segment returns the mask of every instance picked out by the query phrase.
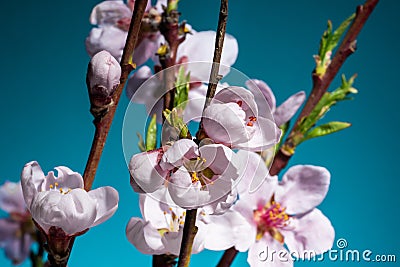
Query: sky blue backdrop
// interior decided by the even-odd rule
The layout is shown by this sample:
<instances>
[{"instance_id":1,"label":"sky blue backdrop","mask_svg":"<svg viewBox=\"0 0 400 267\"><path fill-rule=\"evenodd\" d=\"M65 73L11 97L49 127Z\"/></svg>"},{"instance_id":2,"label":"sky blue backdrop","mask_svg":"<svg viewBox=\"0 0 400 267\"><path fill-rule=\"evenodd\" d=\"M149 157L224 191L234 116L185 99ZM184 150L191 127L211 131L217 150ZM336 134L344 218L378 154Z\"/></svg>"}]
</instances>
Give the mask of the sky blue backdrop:
<instances>
[{"instance_id":1,"label":"sky blue backdrop","mask_svg":"<svg viewBox=\"0 0 400 267\"><path fill-rule=\"evenodd\" d=\"M2 102L0 106L1 136L0 140L1 166L0 181L10 180L17 181L22 167L28 161L37 160L46 172L58 165L65 165L76 171L83 172L94 130L92 125L85 83L85 73L88 60L84 47L84 40L90 29L88 17L97 0L77 1L44 1L8 1L2 4L0 22L2 31L0 72L2 85ZM393 0L380 2L358 40L359 46L357 53L350 58L341 71L349 76L358 73L355 86L360 92L355 101L342 103L328 115L329 119L353 122L353 127L341 133L307 142L300 147L290 164L312 164L325 166L331 171L332 181L328 196L320 207L331 220L336 230L336 238L346 238L351 249L369 249L376 253L396 254L400 258L399 209L398 135L400 128L399 121L399 33L398 13L400 2ZM310 73L314 65L312 55L316 53L320 36L325 28L327 19L331 19L335 25L348 16L362 0L303 1L231 1L228 31L238 39L240 53L235 67L251 77L265 80L274 91L279 103L298 90L310 91L311 85ZM139 253L125 238L124 229L130 216L140 216L136 196L129 185L129 177L121 147L121 131L124 112L129 101L123 95L105 150L94 186L112 185L120 192L120 207L112 219L77 239L69 266L149 266L152 258ZM182 17L199 30L215 29L217 21L218 1L181 1ZM218 260L221 253L205 252L192 259L192 266L213 266ZM362 266L366 264L323 262L317 266ZM246 266L246 254L240 254L233 266ZM0 252L0 266L11 266ZM301 263L297 266L312 266L316 263ZM375 264L381 266L397 266L394 264ZM337 80L332 87L340 85Z\"/></svg>"}]
</instances>

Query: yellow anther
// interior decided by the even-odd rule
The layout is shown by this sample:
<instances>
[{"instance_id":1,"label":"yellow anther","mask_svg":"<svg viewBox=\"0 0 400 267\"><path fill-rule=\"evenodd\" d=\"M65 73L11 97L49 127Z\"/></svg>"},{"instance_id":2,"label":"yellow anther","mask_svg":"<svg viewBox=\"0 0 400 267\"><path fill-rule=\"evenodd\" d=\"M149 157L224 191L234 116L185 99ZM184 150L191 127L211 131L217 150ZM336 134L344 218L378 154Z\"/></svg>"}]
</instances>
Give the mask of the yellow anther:
<instances>
[{"instance_id":1,"label":"yellow anther","mask_svg":"<svg viewBox=\"0 0 400 267\"><path fill-rule=\"evenodd\" d=\"M184 29L184 33L190 33L191 32L190 28L185 25Z\"/></svg>"},{"instance_id":2,"label":"yellow anther","mask_svg":"<svg viewBox=\"0 0 400 267\"><path fill-rule=\"evenodd\" d=\"M172 211L172 207L169 207L169 210Z\"/></svg>"},{"instance_id":3,"label":"yellow anther","mask_svg":"<svg viewBox=\"0 0 400 267\"><path fill-rule=\"evenodd\" d=\"M192 172L194 173L191 173L191 179L192 183L198 182L199 180L199 179L196 172Z\"/></svg>"},{"instance_id":4,"label":"yellow anther","mask_svg":"<svg viewBox=\"0 0 400 267\"><path fill-rule=\"evenodd\" d=\"M166 211L163 212L165 216L167 213Z\"/></svg>"},{"instance_id":5,"label":"yellow anther","mask_svg":"<svg viewBox=\"0 0 400 267\"><path fill-rule=\"evenodd\" d=\"M161 56L165 56L168 52L168 46L164 44L165 45L162 45L158 48L157 53L157 54Z\"/></svg>"},{"instance_id":6,"label":"yellow anther","mask_svg":"<svg viewBox=\"0 0 400 267\"><path fill-rule=\"evenodd\" d=\"M58 186L59 185L56 181L55 184L55 186Z\"/></svg>"},{"instance_id":7,"label":"yellow anther","mask_svg":"<svg viewBox=\"0 0 400 267\"><path fill-rule=\"evenodd\" d=\"M63 192L62 188L59 189L60 193L64 193Z\"/></svg>"},{"instance_id":8,"label":"yellow anther","mask_svg":"<svg viewBox=\"0 0 400 267\"><path fill-rule=\"evenodd\" d=\"M183 216L186 216L186 211L184 211L183 214Z\"/></svg>"},{"instance_id":9,"label":"yellow anther","mask_svg":"<svg viewBox=\"0 0 400 267\"><path fill-rule=\"evenodd\" d=\"M54 187L51 183L49 187L52 189L54 188Z\"/></svg>"}]
</instances>

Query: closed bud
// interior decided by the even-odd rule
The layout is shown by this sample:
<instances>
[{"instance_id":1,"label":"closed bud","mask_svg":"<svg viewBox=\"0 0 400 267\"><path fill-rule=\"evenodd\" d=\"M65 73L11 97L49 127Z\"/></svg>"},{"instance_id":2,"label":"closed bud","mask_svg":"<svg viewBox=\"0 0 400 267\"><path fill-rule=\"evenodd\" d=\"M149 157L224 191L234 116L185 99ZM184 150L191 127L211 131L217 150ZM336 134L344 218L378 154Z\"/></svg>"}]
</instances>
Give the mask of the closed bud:
<instances>
[{"instance_id":1,"label":"closed bud","mask_svg":"<svg viewBox=\"0 0 400 267\"><path fill-rule=\"evenodd\" d=\"M96 107L101 108L106 106L111 103L112 99L112 95L116 89L120 82L121 68L119 64L115 58L107 51L104 50L94 55L89 63L87 72L87 76L86 80L88 88L90 100L92 105Z\"/></svg>"}]
</instances>

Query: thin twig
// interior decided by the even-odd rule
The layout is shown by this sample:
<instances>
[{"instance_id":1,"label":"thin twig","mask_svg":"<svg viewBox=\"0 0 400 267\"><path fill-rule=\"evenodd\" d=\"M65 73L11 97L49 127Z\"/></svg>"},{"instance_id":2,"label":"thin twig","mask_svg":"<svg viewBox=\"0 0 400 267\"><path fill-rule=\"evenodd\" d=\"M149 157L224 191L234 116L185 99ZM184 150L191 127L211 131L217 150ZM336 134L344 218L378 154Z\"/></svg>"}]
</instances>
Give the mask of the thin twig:
<instances>
[{"instance_id":1,"label":"thin twig","mask_svg":"<svg viewBox=\"0 0 400 267\"><path fill-rule=\"evenodd\" d=\"M168 45L168 52L164 55L160 56L160 61L162 68L164 70L164 83L166 91L164 98L164 105L163 110L167 109L172 110L174 103L174 96L175 92L174 87L175 76L174 69L170 67L175 66L176 62L177 51L180 44L184 41L185 37L179 38L179 19L180 13L176 10L168 10L168 8L163 12L162 16L162 20L159 28L160 32L164 37ZM170 7L172 0L167 0L167 6Z\"/></svg>"},{"instance_id":2,"label":"thin twig","mask_svg":"<svg viewBox=\"0 0 400 267\"><path fill-rule=\"evenodd\" d=\"M215 94L218 83L220 79L219 70L221 58L222 54L227 22L228 14L228 0L221 0L219 15L218 25L216 34L215 47L212 66L209 81L206 97L206 100L204 105L203 112L207 108ZM198 140L200 140L206 137L203 127L201 118L200 127L196 135Z\"/></svg>"},{"instance_id":3,"label":"thin twig","mask_svg":"<svg viewBox=\"0 0 400 267\"><path fill-rule=\"evenodd\" d=\"M284 168L285 168L293 153L287 153L288 149L294 152L295 146L292 140L293 136L299 135L299 125L303 118L309 115L326 91L337 74L342 65L349 56L355 52L356 48L356 39L361 30L364 26L367 20L377 4L380 0L367 0L365 4L357 7L356 16L339 47L325 73L323 76L318 76L314 71L312 75L313 83L313 87L310 95L304 107L296 121L283 146L285 149L281 149L277 152L270 170L270 175L276 175Z\"/></svg>"},{"instance_id":4,"label":"thin twig","mask_svg":"<svg viewBox=\"0 0 400 267\"><path fill-rule=\"evenodd\" d=\"M219 66L221 59L222 54L225 35L228 15L228 0L222 0L221 2L219 16L218 26L216 34L215 47L213 59L213 64L211 70L208 87L205 104L203 110L209 105L211 100L214 96L216 91L217 85L220 79L219 72Z\"/></svg>"},{"instance_id":5,"label":"thin twig","mask_svg":"<svg viewBox=\"0 0 400 267\"><path fill-rule=\"evenodd\" d=\"M313 80L313 86L311 94L308 98L307 101L285 143L285 145L292 146L290 137L297 133L297 128L302 118L307 117L326 91L339 70L345 61L356 49L356 39L359 33L364 26L366 22L379 0L367 0L364 5L357 6L356 16L331 62L327 69L326 73L321 77L315 74L315 69L312 74ZM277 175L284 168L285 168L292 155L290 155L280 149L275 156L271 167L269 171L271 175ZM220 267L227 267L231 265L238 252L233 246L225 251L217 266Z\"/></svg>"},{"instance_id":6,"label":"thin twig","mask_svg":"<svg viewBox=\"0 0 400 267\"><path fill-rule=\"evenodd\" d=\"M134 69L130 61L137 41L141 23L147 3L147 0L136 0L125 46L123 51L123 55L120 63L122 70L120 81L120 83L113 95L113 103L109 108L108 113L103 118L94 120L94 124L96 128L91 149L84 173L85 190L88 191L91 189L103 150L118 104L121 95L129 74Z\"/></svg>"},{"instance_id":7,"label":"thin twig","mask_svg":"<svg viewBox=\"0 0 400 267\"><path fill-rule=\"evenodd\" d=\"M217 29L214 53L213 59L213 63L210 75L208 87L205 104L203 110L208 106L215 93L219 79L219 66L223 49L224 37L225 37L227 20L228 14L228 0L221 0L219 15L218 25ZM178 263L178 267L185 267L189 266L193 242L198 229L195 225L197 213L197 208L192 210L188 210L185 219L184 230L181 245L180 253ZM201 122L199 129L196 135L200 141L205 135L202 126Z\"/></svg>"},{"instance_id":8,"label":"thin twig","mask_svg":"<svg viewBox=\"0 0 400 267\"><path fill-rule=\"evenodd\" d=\"M218 264L217 267L229 267L232 263L238 253L238 252L233 246L225 251Z\"/></svg>"}]
</instances>

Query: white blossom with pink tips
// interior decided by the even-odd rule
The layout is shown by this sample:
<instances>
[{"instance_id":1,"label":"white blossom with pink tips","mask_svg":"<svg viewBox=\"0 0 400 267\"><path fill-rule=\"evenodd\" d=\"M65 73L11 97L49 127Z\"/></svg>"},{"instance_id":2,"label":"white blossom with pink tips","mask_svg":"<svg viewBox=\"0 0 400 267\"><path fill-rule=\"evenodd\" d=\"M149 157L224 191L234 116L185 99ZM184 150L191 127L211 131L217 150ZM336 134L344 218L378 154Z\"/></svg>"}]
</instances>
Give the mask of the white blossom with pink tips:
<instances>
[{"instance_id":1,"label":"white blossom with pink tips","mask_svg":"<svg viewBox=\"0 0 400 267\"><path fill-rule=\"evenodd\" d=\"M292 266L292 261L289 252L285 253L287 257L283 260L267 258L263 253L274 251L278 252L285 249L285 243L290 252L294 252L301 257L305 255L304 251L311 250L320 255L332 247L334 239L334 230L328 218L323 215L321 211L316 208L324 199L328 191L330 180L330 174L325 168L309 165L299 165L292 167L284 174L282 181L278 182L277 176L272 177L268 176L268 170L258 155L252 152L241 151L239 157L244 161L250 160L255 164L250 164L243 172L242 182L238 186L240 198L232 208L241 215L241 219L235 218L236 228L241 230L235 230L235 248L240 251L248 251L248 261L251 266ZM249 186L255 174L263 176L264 182L253 192L249 193Z\"/></svg>"},{"instance_id":2,"label":"white blossom with pink tips","mask_svg":"<svg viewBox=\"0 0 400 267\"><path fill-rule=\"evenodd\" d=\"M119 62L121 59L126 40L129 26L134 6L134 1L129 0L126 4L122 1L116 0L118 1L104 1L95 6L92 11L90 17L90 23L99 26L92 29L85 41L86 49L89 55L92 56L98 52L104 50L110 52ZM138 65L141 65L147 61L156 51L163 39L161 35L158 32L143 33L143 38L137 46L132 61ZM147 16L152 15L148 13L155 12L158 16L162 11L161 6L162 4L166 5L166 1L162 0L157 3L156 7L152 8L151 5L151 1L148 1L146 12Z\"/></svg>"},{"instance_id":3,"label":"white blossom with pink tips","mask_svg":"<svg viewBox=\"0 0 400 267\"><path fill-rule=\"evenodd\" d=\"M242 87L232 86L223 89L215 95L210 104L204 111L203 126L206 133L214 142L223 144L232 148L237 148L254 151L262 151L275 145L279 140L281 135L281 131L274 122L271 114L266 110L260 110L255 101L254 96L250 91Z\"/></svg>"},{"instance_id":4,"label":"white blossom with pink tips","mask_svg":"<svg viewBox=\"0 0 400 267\"><path fill-rule=\"evenodd\" d=\"M52 170L45 176L40 166L35 160L26 164L21 175L21 182L24 198L32 217L41 228L47 233L51 227L57 227L62 229L67 235L71 236L103 222L110 218L115 212L118 206L119 197L117 191L113 188L108 186L100 188L87 192L83 189L84 185L82 176L66 167L62 166L56 167L58 173L57 177Z\"/></svg>"},{"instance_id":5,"label":"white blossom with pink tips","mask_svg":"<svg viewBox=\"0 0 400 267\"><path fill-rule=\"evenodd\" d=\"M156 200L149 196L142 194L140 197L140 208L143 218L133 217L129 220L126 229L126 234L129 241L141 252L145 254L155 255L166 254L179 255L183 231L183 227L186 214L185 210L173 204L171 199L164 199L165 202ZM199 230L195 237L192 249L192 253L196 254L200 252L204 249L205 228L205 223L200 220L197 220L196 225L199 229ZM168 197L168 192L164 191L164 196Z\"/></svg>"},{"instance_id":6,"label":"white blossom with pink tips","mask_svg":"<svg viewBox=\"0 0 400 267\"><path fill-rule=\"evenodd\" d=\"M197 145L194 141L187 139L182 139L177 141L170 147L155 150L134 155L130 161L129 168L132 178L131 183L134 189L141 188L144 192L158 194L156 190L161 192L167 188L174 203L182 208L191 209L204 207L208 213L213 213L216 209L221 210L223 206L230 206L235 199L236 194L234 190L235 181L238 177L238 164L236 155L232 150L225 146L220 144L205 144Z\"/></svg>"},{"instance_id":7,"label":"white blossom with pink tips","mask_svg":"<svg viewBox=\"0 0 400 267\"><path fill-rule=\"evenodd\" d=\"M211 215L210 218L214 217L218 218L218 222L208 226L219 230L213 232L213 236L207 236L204 248L212 250L223 250L233 244L238 251L249 251L248 260L250 266L292 266L293 263L289 253L283 246L284 242L291 252L295 252L298 256L307 255L304 251L311 250L319 254L331 248L334 240L334 231L328 219L315 207L322 201L328 190L330 177L329 173L325 168L307 165L291 167L279 183L276 177L270 177L264 163L256 153L245 151L239 151L239 158L245 167L241 170L242 182L238 186L240 197L238 201L233 205L232 209L220 216ZM249 187L255 175L260 176L264 179L264 183L256 189L253 193L249 193ZM280 251L286 251L285 256L276 257ZM275 256L271 256L275 252Z\"/></svg>"}]
</instances>

